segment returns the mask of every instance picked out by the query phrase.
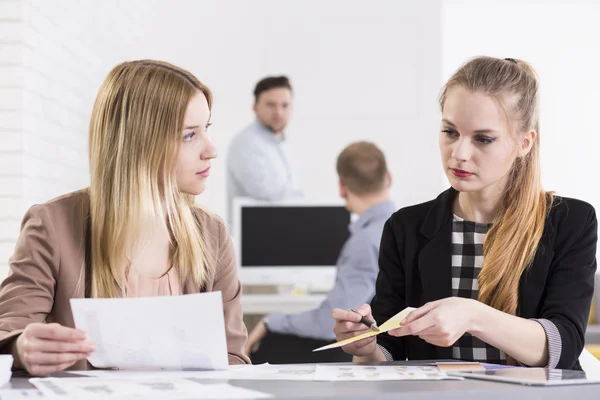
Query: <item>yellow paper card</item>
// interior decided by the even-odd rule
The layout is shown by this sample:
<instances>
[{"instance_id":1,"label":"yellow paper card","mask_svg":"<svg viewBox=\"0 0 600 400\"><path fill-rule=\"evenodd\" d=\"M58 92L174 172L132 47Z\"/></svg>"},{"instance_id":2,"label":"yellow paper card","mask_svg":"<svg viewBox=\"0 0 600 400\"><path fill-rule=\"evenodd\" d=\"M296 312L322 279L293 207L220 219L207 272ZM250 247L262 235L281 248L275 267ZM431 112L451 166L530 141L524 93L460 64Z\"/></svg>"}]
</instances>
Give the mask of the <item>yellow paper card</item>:
<instances>
[{"instance_id":1,"label":"yellow paper card","mask_svg":"<svg viewBox=\"0 0 600 400\"><path fill-rule=\"evenodd\" d=\"M372 337L396 328L400 327L400 323L404 320L411 311L415 310L415 308L407 307L402 311L392 317L387 321L379 326L379 330L375 331L373 330L351 338L347 339L318 348L313 350L313 352L331 349L339 347L367 338Z\"/></svg>"}]
</instances>

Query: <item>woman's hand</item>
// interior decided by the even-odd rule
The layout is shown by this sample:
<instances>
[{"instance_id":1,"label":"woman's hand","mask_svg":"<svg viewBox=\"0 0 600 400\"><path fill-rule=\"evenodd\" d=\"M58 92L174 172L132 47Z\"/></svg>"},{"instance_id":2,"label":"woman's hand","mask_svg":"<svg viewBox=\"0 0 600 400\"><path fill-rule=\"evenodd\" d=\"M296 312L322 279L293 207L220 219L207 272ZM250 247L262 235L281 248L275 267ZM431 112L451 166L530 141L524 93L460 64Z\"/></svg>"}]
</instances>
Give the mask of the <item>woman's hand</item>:
<instances>
[{"instance_id":1,"label":"woman's hand","mask_svg":"<svg viewBox=\"0 0 600 400\"><path fill-rule=\"evenodd\" d=\"M410 313L402 323L402 327L388 331L388 335L397 336L415 335L419 337L427 342L440 347L447 347L451 346L461 337L467 332L473 329L475 318L482 304L475 300L457 297L450 297L444 299L428 303Z\"/></svg>"},{"instance_id":2,"label":"woman's hand","mask_svg":"<svg viewBox=\"0 0 600 400\"><path fill-rule=\"evenodd\" d=\"M368 319L373 320L371 313L371 307L367 304L363 304L354 312L337 308L332 311L332 316L336 321L333 331L336 336L337 341L344 340L371 331L371 329L360 322L362 315ZM342 347L343 351L354 356L367 356L373 354L376 349L376 337L374 336L347 345Z\"/></svg>"},{"instance_id":3,"label":"woman's hand","mask_svg":"<svg viewBox=\"0 0 600 400\"><path fill-rule=\"evenodd\" d=\"M267 333L266 325L263 318L261 319L254 328L249 335L248 338L245 349L247 357L250 357L252 353L255 349L258 344L263 340Z\"/></svg>"},{"instance_id":4,"label":"woman's hand","mask_svg":"<svg viewBox=\"0 0 600 400\"><path fill-rule=\"evenodd\" d=\"M95 351L95 344L87 341L85 332L53 323L49 324L43 323L30 323L15 341L17 365L25 369L29 374L37 376L46 375L66 369L77 362L90 356Z\"/></svg>"}]
</instances>

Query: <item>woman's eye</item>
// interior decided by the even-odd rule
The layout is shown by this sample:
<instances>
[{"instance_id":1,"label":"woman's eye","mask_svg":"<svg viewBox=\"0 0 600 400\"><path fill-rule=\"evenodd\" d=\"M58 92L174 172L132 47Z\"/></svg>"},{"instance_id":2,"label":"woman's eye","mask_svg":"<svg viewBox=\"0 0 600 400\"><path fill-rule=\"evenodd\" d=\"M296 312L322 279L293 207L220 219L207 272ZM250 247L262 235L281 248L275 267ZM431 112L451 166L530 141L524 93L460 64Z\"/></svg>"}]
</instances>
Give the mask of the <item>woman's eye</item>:
<instances>
[{"instance_id":1,"label":"woman's eye","mask_svg":"<svg viewBox=\"0 0 600 400\"><path fill-rule=\"evenodd\" d=\"M454 130L449 129L445 129L441 131L446 134L447 137L457 137L458 135L458 133Z\"/></svg>"},{"instance_id":2,"label":"woman's eye","mask_svg":"<svg viewBox=\"0 0 600 400\"><path fill-rule=\"evenodd\" d=\"M188 133L183 136L183 140L184 142L188 142L192 140L195 135L195 132L191 132L189 133Z\"/></svg>"},{"instance_id":3,"label":"woman's eye","mask_svg":"<svg viewBox=\"0 0 600 400\"><path fill-rule=\"evenodd\" d=\"M488 145L494 142L495 139L494 138L484 137L481 137L477 138L477 140L480 144L487 145Z\"/></svg>"}]
</instances>

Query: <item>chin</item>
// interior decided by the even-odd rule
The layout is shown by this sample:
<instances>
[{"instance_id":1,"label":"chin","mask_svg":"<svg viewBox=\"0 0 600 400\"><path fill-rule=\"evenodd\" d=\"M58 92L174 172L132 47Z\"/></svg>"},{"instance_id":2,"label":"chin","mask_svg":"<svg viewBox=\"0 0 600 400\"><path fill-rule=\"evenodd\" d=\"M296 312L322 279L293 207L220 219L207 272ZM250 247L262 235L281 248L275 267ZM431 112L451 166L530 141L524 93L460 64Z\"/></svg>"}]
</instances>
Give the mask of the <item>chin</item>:
<instances>
[{"instance_id":1,"label":"chin","mask_svg":"<svg viewBox=\"0 0 600 400\"><path fill-rule=\"evenodd\" d=\"M205 191L206 187L204 185L201 187L190 187L184 188L180 191L182 192L189 195L196 196L201 194Z\"/></svg>"},{"instance_id":2,"label":"chin","mask_svg":"<svg viewBox=\"0 0 600 400\"><path fill-rule=\"evenodd\" d=\"M448 180L450 184L456 191L461 192L475 192L481 190L481 187L475 182L471 182L467 181L457 178L453 175L452 176L448 176Z\"/></svg>"}]
</instances>

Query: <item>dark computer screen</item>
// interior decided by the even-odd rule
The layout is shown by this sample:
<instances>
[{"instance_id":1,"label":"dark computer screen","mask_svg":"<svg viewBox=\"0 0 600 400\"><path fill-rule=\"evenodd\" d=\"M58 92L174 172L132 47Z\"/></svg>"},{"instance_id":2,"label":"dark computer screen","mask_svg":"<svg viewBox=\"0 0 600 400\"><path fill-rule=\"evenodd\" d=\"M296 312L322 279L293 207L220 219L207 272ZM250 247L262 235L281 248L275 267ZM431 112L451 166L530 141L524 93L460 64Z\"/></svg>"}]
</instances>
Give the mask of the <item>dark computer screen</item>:
<instances>
[{"instance_id":1,"label":"dark computer screen","mask_svg":"<svg viewBox=\"0 0 600 400\"><path fill-rule=\"evenodd\" d=\"M350 214L343 206L296 206L256 207L249 206L241 208L241 266L246 267L259 266L263 267L274 266L331 266L335 265L341 249L349 234Z\"/></svg>"}]
</instances>

